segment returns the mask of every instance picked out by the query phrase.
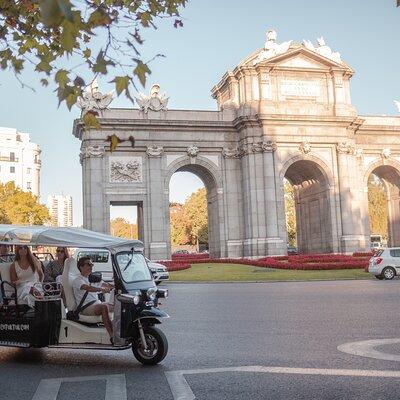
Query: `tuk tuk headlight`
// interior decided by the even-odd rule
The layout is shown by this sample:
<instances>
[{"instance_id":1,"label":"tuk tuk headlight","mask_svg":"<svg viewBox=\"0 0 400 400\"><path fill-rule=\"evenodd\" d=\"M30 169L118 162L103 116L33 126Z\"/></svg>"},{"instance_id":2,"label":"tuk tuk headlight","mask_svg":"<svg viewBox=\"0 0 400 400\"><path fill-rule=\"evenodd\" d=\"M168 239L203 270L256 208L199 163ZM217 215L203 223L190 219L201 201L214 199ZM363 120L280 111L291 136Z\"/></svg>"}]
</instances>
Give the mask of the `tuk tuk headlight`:
<instances>
[{"instance_id":1,"label":"tuk tuk headlight","mask_svg":"<svg viewBox=\"0 0 400 400\"><path fill-rule=\"evenodd\" d=\"M133 296L133 303L134 305L138 305L140 301L140 295L136 294Z\"/></svg>"},{"instance_id":2,"label":"tuk tuk headlight","mask_svg":"<svg viewBox=\"0 0 400 400\"><path fill-rule=\"evenodd\" d=\"M156 295L157 289L153 288L149 288L147 291L147 298L152 301L154 301L156 297Z\"/></svg>"}]
</instances>

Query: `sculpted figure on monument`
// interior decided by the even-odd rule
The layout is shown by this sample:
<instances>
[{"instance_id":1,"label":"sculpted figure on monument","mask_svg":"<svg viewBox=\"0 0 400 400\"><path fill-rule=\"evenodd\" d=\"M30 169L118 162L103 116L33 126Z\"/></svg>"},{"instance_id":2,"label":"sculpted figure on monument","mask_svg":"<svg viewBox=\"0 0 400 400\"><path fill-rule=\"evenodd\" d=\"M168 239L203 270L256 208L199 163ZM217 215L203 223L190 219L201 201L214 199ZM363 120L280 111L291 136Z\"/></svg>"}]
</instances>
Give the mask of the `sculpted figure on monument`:
<instances>
[{"instance_id":1,"label":"sculpted figure on monument","mask_svg":"<svg viewBox=\"0 0 400 400\"><path fill-rule=\"evenodd\" d=\"M303 42L306 48L321 55L334 61L338 63L342 62L340 53L338 52L333 52L331 48L327 46L325 41L323 37L321 35L321 37L317 39L318 47L315 47L311 41L307 40L303 40Z\"/></svg>"},{"instance_id":2,"label":"sculpted figure on monument","mask_svg":"<svg viewBox=\"0 0 400 400\"><path fill-rule=\"evenodd\" d=\"M147 148L146 152L149 157L161 157L163 153L163 147L161 146L160 146L155 145L147 147Z\"/></svg>"},{"instance_id":3,"label":"sculpted figure on monument","mask_svg":"<svg viewBox=\"0 0 400 400\"><path fill-rule=\"evenodd\" d=\"M233 148L227 147L229 148L223 148L222 153L223 157L226 158L239 158L239 151L237 148Z\"/></svg>"},{"instance_id":4,"label":"sculpted figure on monument","mask_svg":"<svg viewBox=\"0 0 400 400\"><path fill-rule=\"evenodd\" d=\"M82 109L83 112L93 111L97 111L106 109L113 99L113 91L106 94L101 93L97 80L98 79L94 79L90 85L86 89L84 93L83 91L82 97L78 97L77 102L77 106Z\"/></svg>"},{"instance_id":5,"label":"sculpted figure on monument","mask_svg":"<svg viewBox=\"0 0 400 400\"><path fill-rule=\"evenodd\" d=\"M391 150L390 148L386 148L382 150L381 155L383 159L387 159L391 157Z\"/></svg>"},{"instance_id":6,"label":"sculpted figure on monument","mask_svg":"<svg viewBox=\"0 0 400 400\"><path fill-rule=\"evenodd\" d=\"M337 144L337 149L338 153L347 154L355 154L355 147L351 144L347 142L341 142Z\"/></svg>"},{"instance_id":7,"label":"sculpted figure on monument","mask_svg":"<svg viewBox=\"0 0 400 400\"><path fill-rule=\"evenodd\" d=\"M400 101L398 101L394 100L394 102L399 112L400 112Z\"/></svg>"},{"instance_id":8,"label":"sculpted figure on monument","mask_svg":"<svg viewBox=\"0 0 400 400\"><path fill-rule=\"evenodd\" d=\"M299 151L304 155L305 155L311 152L311 144L307 141L303 141L299 146Z\"/></svg>"},{"instance_id":9,"label":"sculpted figure on monument","mask_svg":"<svg viewBox=\"0 0 400 400\"><path fill-rule=\"evenodd\" d=\"M199 151L199 148L197 146L193 145L192 145L187 148L187 153L190 157L194 157L198 155Z\"/></svg>"},{"instance_id":10,"label":"sculpted figure on monument","mask_svg":"<svg viewBox=\"0 0 400 400\"><path fill-rule=\"evenodd\" d=\"M166 95L166 93L160 93L160 85L154 84L151 88L149 96L139 92L139 97L136 99L140 109L146 113L149 111L147 110L157 111L166 110L169 98Z\"/></svg>"},{"instance_id":11,"label":"sculpted figure on monument","mask_svg":"<svg viewBox=\"0 0 400 400\"><path fill-rule=\"evenodd\" d=\"M254 66L255 65L262 61L269 59L278 55L286 53L291 45L292 41L287 41L280 44L276 43L277 35L276 30L268 30L266 34L267 39L264 46L264 50L261 51L258 56L254 62Z\"/></svg>"}]
</instances>

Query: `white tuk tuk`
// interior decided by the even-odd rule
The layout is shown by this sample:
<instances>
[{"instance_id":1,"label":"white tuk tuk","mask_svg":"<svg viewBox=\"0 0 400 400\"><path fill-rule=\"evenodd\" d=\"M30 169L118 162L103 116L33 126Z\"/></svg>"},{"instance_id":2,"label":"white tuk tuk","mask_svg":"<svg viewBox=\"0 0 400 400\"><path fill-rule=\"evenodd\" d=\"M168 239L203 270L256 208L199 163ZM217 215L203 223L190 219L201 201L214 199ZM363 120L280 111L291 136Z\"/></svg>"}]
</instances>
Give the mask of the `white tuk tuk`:
<instances>
[{"instance_id":1,"label":"white tuk tuk","mask_svg":"<svg viewBox=\"0 0 400 400\"><path fill-rule=\"evenodd\" d=\"M111 254L115 289L111 301L115 306L112 318L113 330L112 345L106 330L101 322L101 316L89 316L81 314L73 294L72 283L79 272L75 259L70 258L65 261L61 283L38 283L34 285L42 295L33 298L33 306L19 303L17 295L17 288L11 283L9 270L11 262L0 263L0 290L2 301L0 308L0 346L25 347L37 347L112 350L118 350L131 348L136 359L144 364L155 365L164 359L168 350L168 342L162 331L156 327L165 318L170 318L167 314L159 309L159 298L168 298L168 289L158 289L153 280L143 255L143 243L137 240L129 240L78 228L60 228L37 226L0 225L0 244L14 245L66 247L107 249ZM89 276L89 282L98 281L100 276Z\"/></svg>"}]
</instances>

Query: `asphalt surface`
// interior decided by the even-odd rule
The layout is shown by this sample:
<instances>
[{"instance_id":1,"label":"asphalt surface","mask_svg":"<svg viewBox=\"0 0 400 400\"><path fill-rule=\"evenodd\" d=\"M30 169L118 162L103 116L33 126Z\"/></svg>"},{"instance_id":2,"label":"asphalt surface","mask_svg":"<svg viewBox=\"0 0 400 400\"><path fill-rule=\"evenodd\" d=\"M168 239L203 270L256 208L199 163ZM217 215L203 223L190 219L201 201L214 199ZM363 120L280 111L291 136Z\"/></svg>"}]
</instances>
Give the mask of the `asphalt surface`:
<instances>
[{"instance_id":1,"label":"asphalt surface","mask_svg":"<svg viewBox=\"0 0 400 400\"><path fill-rule=\"evenodd\" d=\"M375 339L400 338L400 281L366 281L204 284L169 284L170 298L162 306L172 317L161 326L169 341L169 354L161 365L154 367L143 367L134 358L130 350L105 352L45 349L31 350L0 348L0 399L29 399L53 400L46 387L46 379L60 380L57 400L125 399L150 399L177 400L182 384L168 382L167 377L171 371L179 371L195 399L361 399L400 399L398 387L400 377L390 376L400 370L400 361L388 361L343 353L336 348L345 343ZM124 384L119 383L121 391L113 396L107 388L112 377L126 381L126 395ZM246 366L281 367L287 370L257 372L240 370ZM400 355L400 344L391 344L378 349L387 353ZM372 376L358 376L355 371L373 371ZM353 370L349 376L343 376L347 370ZM44 386L43 394L38 388Z\"/></svg>"}]
</instances>

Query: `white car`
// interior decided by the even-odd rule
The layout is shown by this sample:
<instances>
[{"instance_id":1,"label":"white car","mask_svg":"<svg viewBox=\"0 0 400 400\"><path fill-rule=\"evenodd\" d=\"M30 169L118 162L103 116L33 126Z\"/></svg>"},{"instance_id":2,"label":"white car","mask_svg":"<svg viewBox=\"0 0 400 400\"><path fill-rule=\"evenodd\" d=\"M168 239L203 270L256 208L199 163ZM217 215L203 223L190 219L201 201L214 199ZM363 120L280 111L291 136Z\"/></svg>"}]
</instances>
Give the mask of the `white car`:
<instances>
[{"instance_id":1,"label":"white car","mask_svg":"<svg viewBox=\"0 0 400 400\"><path fill-rule=\"evenodd\" d=\"M161 264L152 261L147 258L145 258L147 262L149 268L153 276L154 282L158 285L163 281L169 280L169 273L167 267Z\"/></svg>"},{"instance_id":2,"label":"white car","mask_svg":"<svg viewBox=\"0 0 400 400\"><path fill-rule=\"evenodd\" d=\"M380 250L370 259L369 264L368 271L372 274L378 279L385 279L392 280L396 275L400 275L400 246L395 248L388 248Z\"/></svg>"},{"instance_id":3,"label":"white car","mask_svg":"<svg viewBox=\"0 0 400 400\"><path fill-rule=\"evenodd\" d=\"M101 272L104 281L113 281L112 262L109 250L93 249L80 249L75 252L74 257L77 261L80 257L89 256L94 265L93 272ZM164 281L169 279L169 273L167 269L164 265L157 263L153 262L146 258L147 264L152 274L154 280L157 285Z\"/></svg>"}]
</instances>

